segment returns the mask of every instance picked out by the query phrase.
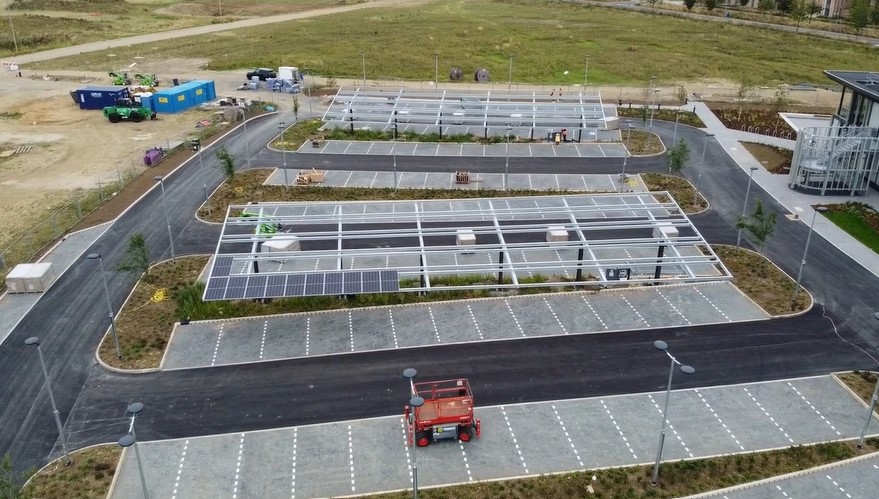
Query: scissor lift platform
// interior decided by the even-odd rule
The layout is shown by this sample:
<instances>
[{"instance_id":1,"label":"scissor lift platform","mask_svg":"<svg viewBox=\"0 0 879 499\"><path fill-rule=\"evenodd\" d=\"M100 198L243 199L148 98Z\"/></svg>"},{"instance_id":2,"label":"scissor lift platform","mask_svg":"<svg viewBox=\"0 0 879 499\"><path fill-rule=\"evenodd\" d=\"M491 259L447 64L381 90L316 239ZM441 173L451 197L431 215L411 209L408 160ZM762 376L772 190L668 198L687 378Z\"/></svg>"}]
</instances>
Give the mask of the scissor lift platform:
<instances>
[{"instance_id":1,"label":"scissor lift platform","mask_svg":"<svg viewBox=\"0 0 879 499\"><path fill-rule=\"evenodd\" d=\"M474 416L474 402L468 379L459 378L450 380L421 382L413 384L413 396L421 397L424 401L423 406L413 408L407 405L404 414L407 425L408 438L411 446L413 440L420 447L428 446L431 441L447 439L456 439L466 442L481 434L481 421Z\"/></svg>"}]
</instances>

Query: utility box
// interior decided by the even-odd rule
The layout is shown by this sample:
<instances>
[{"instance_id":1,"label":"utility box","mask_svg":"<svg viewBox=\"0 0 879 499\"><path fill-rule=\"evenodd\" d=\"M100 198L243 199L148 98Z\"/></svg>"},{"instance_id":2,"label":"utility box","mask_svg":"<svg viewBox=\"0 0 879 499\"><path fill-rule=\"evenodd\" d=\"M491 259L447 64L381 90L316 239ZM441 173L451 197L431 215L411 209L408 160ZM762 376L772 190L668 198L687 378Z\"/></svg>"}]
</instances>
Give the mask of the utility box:
<instances>
[{"instance_id":1,"label":"utility box","mask_svg":"<svg viewBox=\"0 0 879 499\"><path fill-rule=\"evenodd\" d=\"M676 240L679 236L679 232L677 228L673 226L670 222L658 222L653 231L653 237L655 238L669 240Z\"/></svg>"},{"instance_id":2,"label":"utility box","mask_svg":"<svg viewBox=\"0 0 879 499\"><path fill-rule=\"evenodd\" d=\"M7 275L6 280L7 289L9 293L38 293L46 291L57 278L52 267L52 263L36 263L34 264L19 264Z\"/></svg>"},{"instance_id":3,"label":"utility box","mask_svg":"<svg viewBox=\"0 0 879 499\"><path fill-rule=\"evenodd\" d=\"M462 253L472 253L474 248L476 244L476 236L472 230L466 229L458 229L456 239L456 244L460 247L462 247Z\"/></svg>"},{"instance_id":4,"label":"utility box","mask_svg":"<svg viewBox=\"0 0 879 499\"><path fill-rule=\"evenodd\" d=\"M130 90L126 87L110 86L87 86L71 92L71 96L79 107L84 110L101 110L105 107L115 105L117 101L122 99L131 98Z\"/></svg>"},{"instance_id":5,"label":"utility box","mask_svg":"<svg viewBox=\"0 0 879 499\"><path fill-rule=\"evenodd\" d=\"M568 241L568 233L566 229L562 226L549 226L547 231L546 238L546 242L563 242Z\"/></svg>"},{"instance_id":6,"label":"utility box","mask_svg":"<svg viewBox=\"0 0 879 499\"><path fill-rule=\"evenodd\" d=\"M274 236L269 240L262 243L261 252L268 253L291 252L301 251L299 238L292 235L284 235L280 234L275 236ZM280 259L273 261L281 261Z\"/></svg>"}]
</instances>

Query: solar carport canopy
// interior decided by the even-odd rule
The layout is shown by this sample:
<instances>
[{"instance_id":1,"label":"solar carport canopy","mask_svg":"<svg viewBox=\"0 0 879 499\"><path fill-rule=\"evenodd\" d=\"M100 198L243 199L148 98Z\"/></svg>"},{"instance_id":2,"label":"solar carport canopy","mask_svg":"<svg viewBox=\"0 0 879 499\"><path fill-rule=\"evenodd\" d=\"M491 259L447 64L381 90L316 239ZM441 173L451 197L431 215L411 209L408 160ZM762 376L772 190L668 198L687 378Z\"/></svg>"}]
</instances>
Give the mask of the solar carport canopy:
<instances>
[{"instance_id":1,"label":"solar carport canopy","mask_svg":"<svg viewBox=\"0 0 879 499\"><path fill-rule=\"evenodd\" d=\"M323 118L326 126L334 128L352 127L358 129L366 128L385 130L396 127L417 128L417 125L429 125L438 128L442 126L462 126L484 128L487 134L504 132L507 127L518 128L525 127L547 129L607 128L607 123L599 92L583 91L561 95L557 91L523 92L510 93L499 91L470 92L441 90L435 92L404 89L394 90L367 90L343 87L338 91Z\"/></svg>"},{"instance_id":2,"label":"solar carport canopy","mask_svg":"<svg viewBox=\"0 0 879 499\"><path fill-rule=\"evenodd\" d=\"M476 199L326 203L272 203L229 206L203 298L210 300L366 293L444 289L489 289L543 286L572 286L695 282L731 279L730 274L694 226L666 193L622 193L618 194Z\"/></svg>"}]
</instances>

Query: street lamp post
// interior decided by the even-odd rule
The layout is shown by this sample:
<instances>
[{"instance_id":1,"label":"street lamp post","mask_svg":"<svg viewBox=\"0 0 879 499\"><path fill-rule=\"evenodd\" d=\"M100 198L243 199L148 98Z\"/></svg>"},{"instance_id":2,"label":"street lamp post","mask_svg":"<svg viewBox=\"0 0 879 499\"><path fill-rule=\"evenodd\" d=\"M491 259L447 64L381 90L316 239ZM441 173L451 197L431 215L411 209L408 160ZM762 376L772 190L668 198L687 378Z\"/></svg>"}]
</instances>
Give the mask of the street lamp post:
<instances>
[{"instance_id":1,"label":"street lamp post","mask_svg":"<svg viewBox=\"0 0 879 499\"><path fill-rule=\"evenodd\" d=\"M707 149L707 145L710 138L715 136L712 132L705 135L705 136L701 158L699 168L697 173L696 186L694 196L694 206L698 205L699 192L700 188L702 170L704 169L705 154Z\"/></svg>"},{"instance_id":2,"label":"street lamp post","mask_svg":"<svg viewBox=\"0 0 879 499\"><path fill-rule=\"evenodd\" d=\"M171 228L170 219L168 212L167 205L167 200L164 187L163 176L158 175L153 178L159 182L161 189L162 201L162 205L164 213L166 220L166 224L169 238L170 246L170 250L172 259L175 258L175 253L173 237Z\"/></svg>"},{"instance_id":3,"label":"street lamp post","mask_svg":"<svg viewBox=\"0 0 879 499\"><path fill-rule=\"evenodd\" d=\"M421 407L424 402L423 398L417 396L414 387L414 378L417 374L417 370L413 368L408 368L403 371L403 376L408 379L410 387L410 404L411 408L408 423L412 432L412 440L411 444L412 450L412 479L413 499L417 499L417 463L415 454L417 445L417 440L415 435L414 427L415 407Z\"/></svg>"},{"instance_id":4,"label":"street lamp post","mask_svg":"<svg viewBox=\"0 0 879 499\"><path fill-rule=\"evenodd\" d=\"M435 91L438 91L438 51L434 51L435 67Z\"/></svg>"},{"instance_id":5,"label":"street lamp post","mask_svg":"<svg viewBox=\"0 0 879 499\"><path fill-rule=\"evenodd\" d=\"M652 127L653 123L654 115L656 108L656 102L658 94L661 91L658 89L654 89L653 92L653 102L651 110L649 126L649 127L652 132Z\"/></svg>"},{"instance_id":6,"label":"street lamp post","mask_svg":"<svg viewBox=\"0 0 879 499\"><path fill-rule=\"evenodd\" d=\"M68 450L67 443L54 397L48 373L38 337L31 337L25 340L25 345L35 345L38 352L39 358L51 404L55 421L59 434L65 458L65 464L69 465L73 462Z\"/></svg>"},{"instance_id":7,"label":"street lamp post","mask_svg":"<svg viewBox=\"0 0 879 499\"><path fill-rule=\"evenodd\" d=\"M866 432L873 417L874 411L877 404L877 398L879 398L879 376L877 376L877 381L873 391L866 420L858 441L857 446L859 449L863 448L864 441ZM874 313L874 318L879 320L879 312Z\"/></svg>"},{"instance_id":8,"label":"street lamp post","mask_svg":"<svg viewBox=\"0 0 879 499\"><path fill-rule=\"evenodd\" d=\"M309 68L304 68L304 69L306 73L306 78L305 85L307 93L309 108L309 116L313 116L312 102L311 99L310 85L307 81L310 75L309 74Z\"/></svg>"},{"instance_id":9,"label":"street lamp post","mask_svg":"<svg viewBox=\"0 0 879 499\"><path fill-rule=\"evenodd\" d=\"M97 259L99 262L101 274L109 316L111 323L111 328L117 355L117 358L121 359L123 357L121 352L116 325L114 312L111 304L106 277L101 254L93 253L86 256L88 259L93 260Z\"/></svg>"},{"instance_id":10,"label":"street lamp post","mask_svg":"<svg viewBox=\"0 0 879 499\"><path fill-rule=\"evenodd\" d=\"M622 171L620 177L620 191L622 192L624 191L624 187L626 184L627 179L626 174L627 158L624 154L623 158Z\"/></svg>"},{"instance_id":11,"label":"street lamp post","mask_svg":"<svg viewBox=\"0 0 879 499\"><path fill-rule=\"evenodd\" d=\"M587 84L588 80L589 57L587 55L586 59L584 75L584 88Z\"/></svg>"},{"instance_id":12,"label":"street lamp post","mask_svg":"<svg viewBox=\"0 0 879 499\"><path fill-rule=\"evenodd\" d=\"M211 216L211 207L209 201L207 186L207 179L206 174L204 168L202 156L202 149L199 138L195 138L190 140L191 147L195 150L199 160L199 165L200 173L202 177L203 185L203 192L205 201L205 205L207 208L209 216Z\"/></svg>"},{"instance_id":13,"label":"street lamp post","mask_svg":"<svg viewBox=\"0 0 879 499\"><path fill-rule=\"evenodd\" d=\"M816 206L814 210L813 216L810 224L803 255L798 272L795 286L791 298L791 308L793 309L800 288L802 275L806 264L806 260L814 227L818 213L826 211L828 207L820 206Z\"/></svg>"},{"instance_id":14,"label":"street lamp post","mask_svg":"<svg viewBox=\"0 0 879 499\"><path fill-rule=\"evenodd\" d=\"M676 365L680 366L680 371L685 374L693 374L696 370L692 367L681 363L667 351L668 347L667 343L661 340L654 341L655 348L664 351L671 361L670 366L668 381L662 416L662 420L660 432L659 443L651 481L655 486L659 481L659 467L664 444L670 393L674 373L674 369Z\"/></svg>"},{"instance_id":15,"label":"street lamp post","mask_svg":"<svg viewBox=\"0 0 879 499\"><path fill-rule=\"evenodd\" d=\"M135 402L128 405L127 409L127 413L131 414L131 420L129 430L129 434L120 439L119 444L123 447L134 446L136 456L138 464L139 473L143 491L144 498L149 499L148 491L145 476L142 465L142 460L139 453L139 449L137 445L137 441L135 429L135 423L137 415L143 410L144 406L141 402Z\"/></svg>"},{"instance_id":16,"label":"street lamp post","mask_svg":"<svg viewBox=\"0 0 879 499\"><path fill-rule=\"evenodd\" d=\"M508 187L508 181L509 159L509 151L510 137L512 128L509 123L506 123L506 130L507 138L505 150L506 154L504 175L503 184L503 190L506 191Z\"/></svg>"},{"instance_id":17,"label":"street lamp post","mask_svg":"<svg viewBox=\"0 0 879 499\"><path fill-rule=\"evenodd\" d=\"M746 213L749 196L750 191L754 172L759 168L757 167L750 167L749 179L744 200L742 213L741 217L745 217ZM743 229L739 227L737 236L736 247L740 247L741 238Z\"/></svg>"},{"instance_id":18,"label":"street lamp post","mask_svg":"<svg viewBox=\"0 0 879 499\"><path fill-rule=\"evenodd\" d=\"M396 190L398 182L397 171L397 166L395 150L396 142L396 135L397 129L396 122L393 131L393 139L392 148L391 152L393 161L394 185L394 190Z\"/></svg>"},{"instance_id":19,"label":"street lamp post","mask_svg":"<svg viewBox=\"0 0 879 499\"><path fill-rule=\"evenodd\" d=\"M625 122L627 126L626 145L627 149L629 147L630 139L630 135L632 128L634 128L632 121L627 119Z\"/></svg>"},{"instance_id":20,"label":"street lamp post","mask_svg":"<svg viewBox=\"0 0 879 499\"><path fill-rule=\"evenodd\" d=\"M362 49L361 52L362 65L363 81L363 86L366 86L366 74L365 57L365 53Z\"/></svg>"},{"instance_id":21,"label":"street lamp post","mask_svg":"<svg viewBox=\"0 0 879 499\"><path fill-rule=\"evenodd\" d=\"M672 147L676 146L677 144L676 140L677 138L677 134L679 121L680 111L676 110L675 116L676 116L675 124L672 143L671 142Z\"/></svg>"},{"instance_id":22,"label":"street lamp post","mask_svg":"<svg viewBox=\"0 0 879 499\"><path fill-rule=\"evenodd\" d=\"M512 74L513 68L513 54L509 54L509 69L508 90L508 100L511 93Z\"/></svg>"},{"instance_id":23,"label":"street lamp post","mask_svg":"<svg viewBox=\"0 0 879 499\"><path fill-rule=\"evenodd\" d=\"M287 169L286 156L286 148L285 137L286 123L283 121L279 121L278 127L281 131L281 143L283 160L284 178L284 187L286 191L289 186Z\"/></svg>"}]
</instances>

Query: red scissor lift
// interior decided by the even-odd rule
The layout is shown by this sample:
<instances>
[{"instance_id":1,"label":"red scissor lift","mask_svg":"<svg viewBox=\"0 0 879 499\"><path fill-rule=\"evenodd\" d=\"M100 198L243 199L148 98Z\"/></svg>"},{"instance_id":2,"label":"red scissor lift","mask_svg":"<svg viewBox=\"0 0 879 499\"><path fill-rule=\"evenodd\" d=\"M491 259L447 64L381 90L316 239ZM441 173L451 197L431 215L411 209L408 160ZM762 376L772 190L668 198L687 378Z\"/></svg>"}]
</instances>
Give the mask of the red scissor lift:
<instances>
[{"instance_id":1,"label":"red scissor lift","mask_svg":"<svg viewBox=\"0 0 879 499\"><path fill-rule=\"evenodd\" d=\"M424 398L424 404L420 407L414 408L414 418L410 418L412 408L406 404L404 415L407 424L408 441L411 446L413 441L420 447L425 447L432 441L447 439L458 439L463 442L469 442L474 435L479 436L481 432L481 421L474 416L474 406L472 393L468 380L463 378L449 380L412 383L414 395Z\"/></svg>"}]
</instances>

